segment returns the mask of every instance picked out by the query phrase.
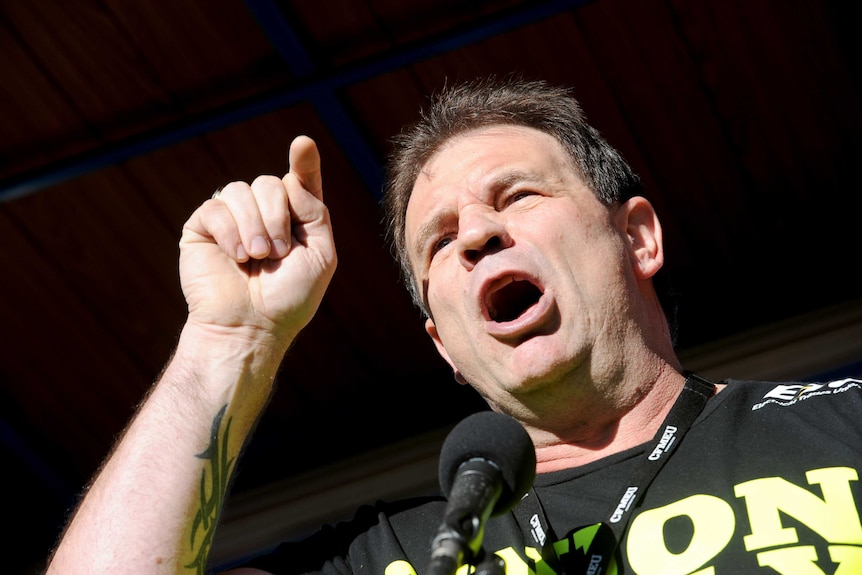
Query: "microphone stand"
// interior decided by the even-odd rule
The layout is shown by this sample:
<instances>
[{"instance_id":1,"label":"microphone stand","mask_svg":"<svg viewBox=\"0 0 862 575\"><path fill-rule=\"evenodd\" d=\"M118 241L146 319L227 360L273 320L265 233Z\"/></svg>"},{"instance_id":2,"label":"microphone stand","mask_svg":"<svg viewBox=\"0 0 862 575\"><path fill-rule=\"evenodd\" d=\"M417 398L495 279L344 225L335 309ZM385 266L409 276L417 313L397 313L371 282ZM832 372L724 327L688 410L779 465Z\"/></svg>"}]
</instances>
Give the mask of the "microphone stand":
<instances>
[{"instance_id":1,"label":"microphone stand","mask_svg":"<svg viewBox=\"0 0 862 575\"><path fill-rule=\"evenodd\" d=\"M468 510L458 510L447 515L432 543L432 553L427 575L454 575L458 568L472 560L475 556L469 542L476 540L480 526L479 518Z\"/></svg>"},{"instance_id":2,"label":"microphone stand","mask_svg":"<svg viewBox=\"0 0 862 575\"><path fill-rule=\"evenodd\" d=\"M499 467L483 459L473 459L463 462L459 468L459 478L470 478L469 482L456 480L449 495L449 505L437 534L432 542L431 559L427 575L453 575L461 565L473 562L480 554L485 522L492 512L493 503L499 499L502 490Z\"/></svg>"},{"instance_id":3,"label":"microphone stand","mask_svg":"<svg viewBox=\"0 0 862 575\"><path fill-rule=\"evenodd\" d=\"M504 559L493 553L486 553L483 546L475 556L479 559L470 575L506 575L506 565ZM427 575L454 575L456 572L464 563L457 562L451 560L451 554L444 558L438 557L432 558Z\"/></svg>"},{"instance_id":4,"label":"microphone stand","mask_svg":"<svg viewBox=\"0 0 862 575\"><path fill-rule=\"evenodd\" d=\"M483 558L476 566L475 570L472 575L505 575L506 571L506 565L504 559L493 553L489 554L485 553L484 548L480 551L483 557Z\"/></svg>"}]
</instances>

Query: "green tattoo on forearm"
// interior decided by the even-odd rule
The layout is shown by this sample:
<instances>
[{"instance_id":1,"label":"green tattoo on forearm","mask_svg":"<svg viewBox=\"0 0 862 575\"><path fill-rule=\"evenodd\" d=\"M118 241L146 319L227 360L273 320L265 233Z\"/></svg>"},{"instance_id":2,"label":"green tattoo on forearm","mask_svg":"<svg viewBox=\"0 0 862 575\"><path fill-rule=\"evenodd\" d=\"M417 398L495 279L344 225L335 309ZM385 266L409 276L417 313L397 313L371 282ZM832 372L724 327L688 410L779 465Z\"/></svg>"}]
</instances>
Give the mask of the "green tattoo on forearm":
<instances>
[{"instance_id":1,"label":"green tattoo on forearm","mask_svg":"<svg viewBox=\"0 0 862 575\"><path fill-rule=\"evenodd\" d=\"M210 442L205 451L195 456L208 461L201 470L199 508L195 516L190 535L190 548L195 558L185 566L200 575L205 573L207 559L220 513L228 488L233 460L228 458L228 441L231 423L231 418L227 419L223 432L220 438L221 426L227 408L225 404L213 420L210 436Z\"/></svg>"}]
</instances>

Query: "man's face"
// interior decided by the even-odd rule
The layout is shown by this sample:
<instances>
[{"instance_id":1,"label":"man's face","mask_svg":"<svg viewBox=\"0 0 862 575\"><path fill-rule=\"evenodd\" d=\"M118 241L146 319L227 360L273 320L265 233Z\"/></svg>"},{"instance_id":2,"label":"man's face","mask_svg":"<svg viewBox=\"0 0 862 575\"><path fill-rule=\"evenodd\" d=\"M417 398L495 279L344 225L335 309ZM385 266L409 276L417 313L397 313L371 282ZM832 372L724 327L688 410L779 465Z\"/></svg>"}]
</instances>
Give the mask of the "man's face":
<instances>
[{"instance_id":1,"label":"man's face","mask_svg":"<svg viewBox=\"0 0 862 575\"><path fill-rule=\"evenodd\" d=\"M475 387L493 406L510 401L509 396L530 393L592 367L596 348L618 345L620 305L624 307L626 289L631 287L624 229L579 178L561 145L553 137L531 128L501 125L478 129L452 139L426 163L416 181L406 215L406 242L415 276L431 315L425 326L441 353L461 378Z\"/></svg>"}]
</instances>

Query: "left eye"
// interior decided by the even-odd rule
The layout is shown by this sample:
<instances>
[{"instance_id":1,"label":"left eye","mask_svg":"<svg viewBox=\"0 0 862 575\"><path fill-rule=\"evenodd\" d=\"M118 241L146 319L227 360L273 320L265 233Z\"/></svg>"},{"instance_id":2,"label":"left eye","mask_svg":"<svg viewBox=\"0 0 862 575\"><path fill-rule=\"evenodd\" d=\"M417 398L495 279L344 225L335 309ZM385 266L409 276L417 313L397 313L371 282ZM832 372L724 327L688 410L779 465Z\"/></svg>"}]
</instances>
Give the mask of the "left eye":
<instances>
[{"instance_id":1,"label":"left eye","mask_svg":"<svg viewBox=\"0 0 862 575\"><path fill-rule=\"evenodd\" d=\"M507 203L512 204L510 203L515 203L521 200L531 196L535 195L536 192L529 190L523 190L514 193L508 198Z\"/></svg>"},{"instance_id":2,"label":"left eye","mask_svg":"<svg viewBox=\"0 0 862 575\"><path fill-rule=\"evenodd\" d=\"M452 242L452 238L447 236L442 238L432 246L431 254L432 256L448 245Z\"/></svg>"}]
</instances>

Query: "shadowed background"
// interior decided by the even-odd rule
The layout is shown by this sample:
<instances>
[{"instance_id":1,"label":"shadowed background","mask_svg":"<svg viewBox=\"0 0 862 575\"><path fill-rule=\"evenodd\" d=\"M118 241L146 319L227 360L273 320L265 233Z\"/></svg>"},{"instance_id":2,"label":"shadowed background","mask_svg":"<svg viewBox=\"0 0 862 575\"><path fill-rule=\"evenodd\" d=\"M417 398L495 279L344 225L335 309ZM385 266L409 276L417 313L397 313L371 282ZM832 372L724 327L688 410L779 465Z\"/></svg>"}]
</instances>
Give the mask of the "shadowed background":
<instances>
[{"instance_id":1,"label":"shadowed background","mask_svg":"<svg viewBox=\"0 0 862 575\"><path fill-rule=\"evenodd\" d=\"M183 221L218 185L286 171L287 144L299 132L313 136L322 152L325 190L339 251L339 268L319 312L284 362L277 391L242 462L212 560L224 566L320 523L344 517L360 502L436 490L436 459L441 439L456 421L484 406L469 389L458 386L426 337L384 243L379 206L381 171L391 137L415 118L430 93L443 84L487 74L516 74L572 87L590 119L638 170L664 223L667 248L666 278L678 296L679 347L688 367L713 377L813 378L862 374L862 313L859 265L860 41L850 3L794 0L627 0L563 1L332 0L164 1L4 0L0 2L0 264L3 270L0 309L0 426L6 518L4 573L37 573L74 502L171 353L186 310L177 279L177 245Z\"/></svg>"}]
</instances>

